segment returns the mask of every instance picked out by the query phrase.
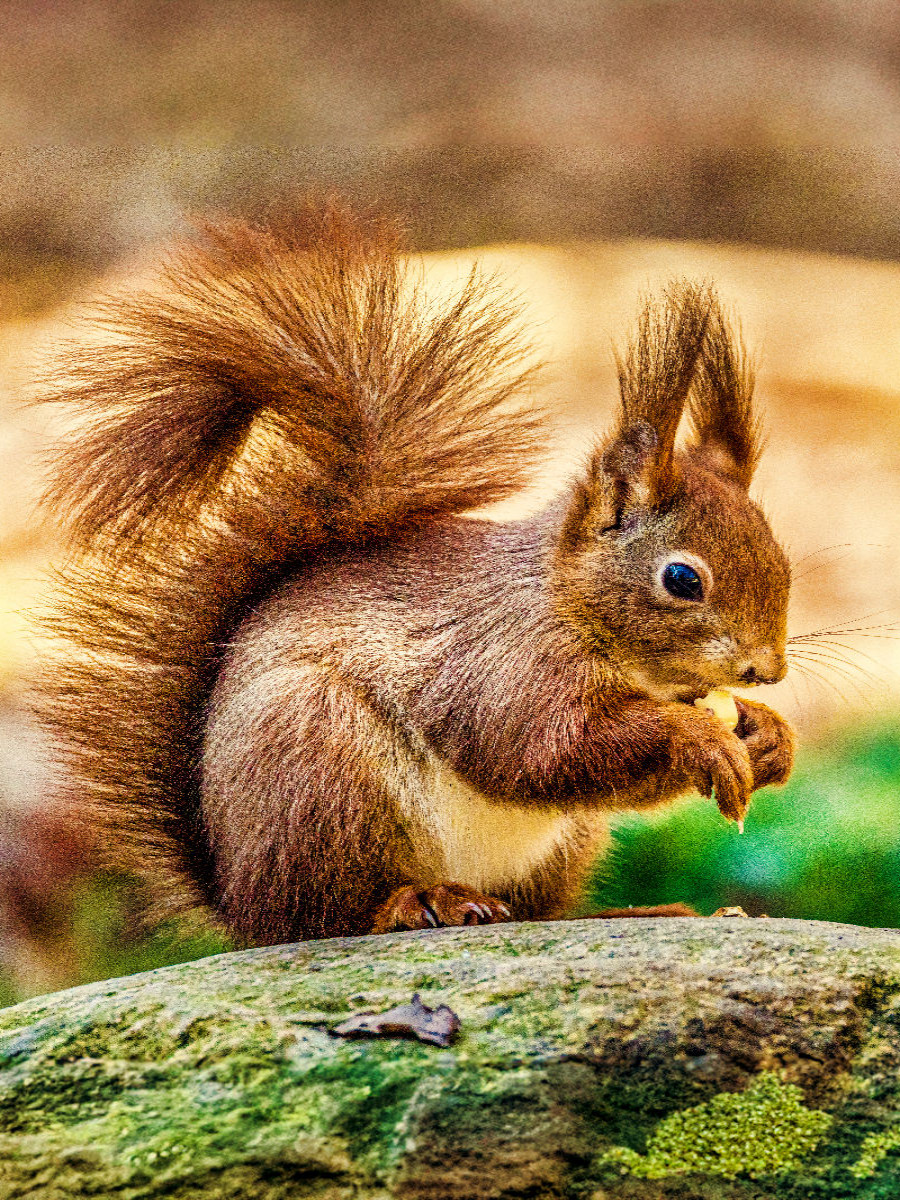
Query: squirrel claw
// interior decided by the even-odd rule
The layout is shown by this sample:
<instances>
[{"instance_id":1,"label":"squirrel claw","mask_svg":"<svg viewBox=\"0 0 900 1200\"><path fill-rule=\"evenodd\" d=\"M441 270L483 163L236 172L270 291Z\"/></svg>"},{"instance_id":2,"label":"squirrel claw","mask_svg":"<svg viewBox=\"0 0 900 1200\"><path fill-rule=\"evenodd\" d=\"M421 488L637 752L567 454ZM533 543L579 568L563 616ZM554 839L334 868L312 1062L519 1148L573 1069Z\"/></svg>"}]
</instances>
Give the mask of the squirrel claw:
<instances>
[{"instance_id":1,"label":"squirrel claw","mask_svg":"<svg viewBox=\"0 0 900 1200\"><path fill-rule=\"evenodd\" d=\"M511 920L511 910L501 901L462 884L449 882L435 885L421 891L412 886L403 887L394 892L376 914L372 927L373 934L401 930L486 924Z\"/></svg>"}]
</instances>

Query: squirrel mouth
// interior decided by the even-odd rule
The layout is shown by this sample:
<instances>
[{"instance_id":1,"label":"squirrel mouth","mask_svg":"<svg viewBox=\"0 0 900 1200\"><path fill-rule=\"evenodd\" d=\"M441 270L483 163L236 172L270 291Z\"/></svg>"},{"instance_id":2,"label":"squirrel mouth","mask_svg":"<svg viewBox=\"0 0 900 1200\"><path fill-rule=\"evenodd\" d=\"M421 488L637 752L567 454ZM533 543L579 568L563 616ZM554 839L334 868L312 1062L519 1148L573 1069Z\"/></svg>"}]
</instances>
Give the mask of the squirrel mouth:
<instances>
[{"instance_id":1,"label":"squirrel mouth","mask_svg":"<svg viewBox=\"0 0 900 1200\"><path fill-rule=\"evenodd\" d=\"M682 683L672 683L672 697L677 701L689 705L693 705L695 701L704 698L714 689L723 685L706 680L700 680L695 677Z\"/></svg>"},{"instance_id":2,"label":"squirrel mouth","mask_svg":"<svg viewBox=\"0 0 900 1200\"><path fill-rule=\"evenodd\" d=\"M691 706L695 700L705 697L717 684L699 679L696 675L682 674L680 680L677 676L666 679L654 679L651 674L639 669L633 669L630 673L632 681L652 698L659 702L680 702Z\"/></svg>"}]
</instances>

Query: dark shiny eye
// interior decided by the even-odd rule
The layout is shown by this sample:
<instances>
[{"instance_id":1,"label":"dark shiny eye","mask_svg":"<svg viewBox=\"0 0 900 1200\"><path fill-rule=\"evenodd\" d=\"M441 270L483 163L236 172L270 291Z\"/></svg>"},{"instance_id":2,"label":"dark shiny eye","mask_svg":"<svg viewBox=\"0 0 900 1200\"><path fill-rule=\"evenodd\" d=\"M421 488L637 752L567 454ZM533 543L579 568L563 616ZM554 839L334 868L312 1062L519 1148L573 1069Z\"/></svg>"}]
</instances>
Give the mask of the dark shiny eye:
<instances>
[{"instance_id":1,"label":"dark shiny eye","mask_svg":"<svg viewBox=\"0 0 900 1200\"><path fill-rule=\"evenodd\" d=\"M703 599L703 585L700 577L696 570L686 564L676 562L668 565L664 570L662 576L663 585L670 594L681 599L699 601Z\"/></svg>"}]
</instances>

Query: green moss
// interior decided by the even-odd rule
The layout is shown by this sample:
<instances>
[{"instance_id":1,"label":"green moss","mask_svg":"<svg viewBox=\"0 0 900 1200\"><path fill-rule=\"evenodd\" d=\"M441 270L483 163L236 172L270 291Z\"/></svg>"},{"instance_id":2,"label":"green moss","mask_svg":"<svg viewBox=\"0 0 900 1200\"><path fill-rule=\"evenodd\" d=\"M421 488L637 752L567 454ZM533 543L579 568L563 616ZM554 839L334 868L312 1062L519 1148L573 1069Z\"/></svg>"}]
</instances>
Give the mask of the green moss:
<instances>
[{"instance_id":1,"label":"green moss","mask_svg":"<svg viewBox=\"0 0 900 1200\"><path fill-rule=\"evenodd\" d=\"M851 1168L851 1173L857 1178L868 1178L873 1176L881 1162L890 1152L900 1148L900 1125L886 1130L867 1136L862 1144L860 1157Z\"/></svg>"},{"instance_id":2,"label":"green moss","mask_svg":"<svg viewBox=\"0 0 900 1200\"><path fill-rule=\"evenodd\" d=\"M670 1115L658 1125L648 1140L646 1156L626 1147L615 1147L602 1156L601 1162L621 1164L629 1173L646 1178L662 1178L669 1175L697 1172L732 1178L745 1173L752 1178L800 1168L834 1121L830 1114L804 1107L802 1089L782 1083L775 1073L764 1073L742 1093L720 1093L704 1104Z\"/></svg>"},{"instance_id":3,"label":"green moss","mask_svg":"<svg viewBox=\"0 0 900 1200\"><path fill-rule=\"evenodd\" d=\"M898 935L840 928L783 926L774 922L572 923L464 930L248 951L60 994L0 1013L0 1197L116 1196L118 1200L289 1200L302 1179L305 1193L342 1200L440 1194L449 1171L458 1195L577 1196L600 1188L611 1196L657 1195L654 1189L797 1200L891 1200L898 1193L890 1142L864 1143L865 1136L900 1126L900 1000L894 993L900 950ZM351 1011L387 1008L406 1000L424 977L426 1004L449 1003L462 1016L462 1034L450 1050L393 1040L346 1042L328 1030ZM751 1053L778 1059L835 1118L804 1108L799 1091L762 1076L742 1095L728 1095ZM863 1182L850 1171L866 1150L876 1155L877 1179ZM760 1186L747 1176L772 1173ZM616 1147L601 1165L597 1153Z\"/></svg>"}]
</instances>

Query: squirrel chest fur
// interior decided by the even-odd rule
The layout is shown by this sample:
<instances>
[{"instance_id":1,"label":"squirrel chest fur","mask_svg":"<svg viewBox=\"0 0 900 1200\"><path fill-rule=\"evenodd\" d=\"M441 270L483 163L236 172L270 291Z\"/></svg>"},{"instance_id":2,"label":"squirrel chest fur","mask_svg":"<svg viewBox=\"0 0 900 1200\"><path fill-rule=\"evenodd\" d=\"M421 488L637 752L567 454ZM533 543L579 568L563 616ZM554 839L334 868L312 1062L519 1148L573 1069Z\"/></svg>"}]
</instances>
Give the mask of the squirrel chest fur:
<instances>
[{"instance_id":1,"label":"squirrel chest fur","mask_svg":"<svg viewBox=\"0 0 900 1200\"><path fill-rule=\"evenodd\" d=\"M605 841L608 812L663 803L694 789L714 797L727 818L742 819L753 789L787 778L793 752L790 729L766 706L741 700L734 732L691 703L714 687L773 681L783 675L789 566L747 490L759 450L750 371L710 289L681 284L643 310L635 340L620 364L621 407L615 426L561 496L537 517L500 525L464 513L520 487L544 439L539 414L514 400L521 378L519 349L501 302L475 279L444 309L429 308L408 284L390 229L328 211L285 231L219 227L172 266L164 293L125 304L110 355L86 354L63 398L82 404L92 421L61 453L53 500L67 517L72 551L55 623L69 644L40 681L39 710L59 750L61 791L90 822L105 821L117 849L150 870L172 906L206 905L239 939L259 941L561 915L575 902L586 869ZM678 446L678 424L687 412L693 433Z\"/></svg>"}]
</instances>

